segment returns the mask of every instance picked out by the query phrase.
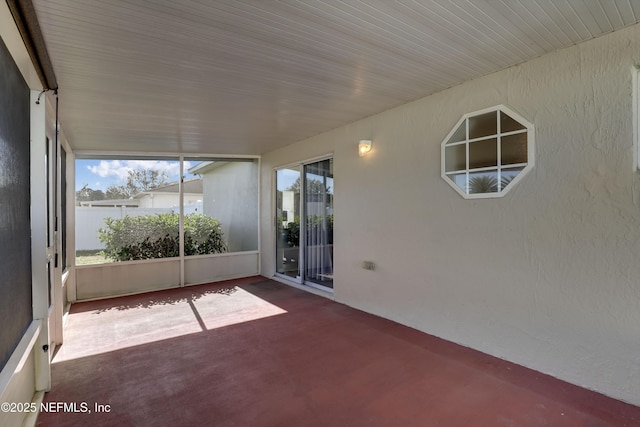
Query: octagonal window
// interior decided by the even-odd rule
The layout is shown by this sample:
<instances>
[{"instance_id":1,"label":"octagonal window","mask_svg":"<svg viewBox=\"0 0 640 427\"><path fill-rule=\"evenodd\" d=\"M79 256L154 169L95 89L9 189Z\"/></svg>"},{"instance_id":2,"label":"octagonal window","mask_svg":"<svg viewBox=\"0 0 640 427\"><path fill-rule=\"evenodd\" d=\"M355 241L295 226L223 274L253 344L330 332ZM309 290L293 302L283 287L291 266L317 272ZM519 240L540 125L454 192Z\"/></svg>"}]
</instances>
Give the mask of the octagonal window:
<instances>
[{"instance_id":1,"label":"octagonal window","mask_svg":"<svg viewBox=\"0 0 640 427\"><path fill-rule=\"evenodd\" d=\"M487 109L464 115L453 128L442 143L442 176L463 198L476 198L503 197L533 166L534 158L534 126L516 113L501 105Z\"/></svg>"}]
</instances>

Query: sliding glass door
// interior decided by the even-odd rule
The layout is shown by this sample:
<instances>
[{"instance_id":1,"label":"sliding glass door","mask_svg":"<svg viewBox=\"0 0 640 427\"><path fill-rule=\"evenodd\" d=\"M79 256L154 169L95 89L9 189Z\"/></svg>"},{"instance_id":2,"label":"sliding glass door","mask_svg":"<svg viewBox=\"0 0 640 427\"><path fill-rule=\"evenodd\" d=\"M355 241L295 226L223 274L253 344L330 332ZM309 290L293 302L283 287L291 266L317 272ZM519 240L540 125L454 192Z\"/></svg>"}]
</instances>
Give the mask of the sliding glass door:
<instances>
[{"instance_id":1,"label":"sliding glass door","mask_svg":"<svg viewBox=\"0 0 640 427\"><path fill-rule=\"evenodd\" d=\"M276 270L277 274L314 287L333 288L333 159L324 160L299 166L284 168L276 171Z\"/></svg>"},{"instance_id":2,"label":"sliding glass door","mask_svg":"<svg viewBox=\"0 0 640 427\"><path fill-rule=\"evenodd\" d=\"M331 158L323 161L304 165L304 180L305 184L304 199L305 230L304 239L304 256L305 278L309 282L329 288L333 288L333 163Z\"/></svg>"},{"instance_id":3,"label":"sliding glass door","mask_svg":"<svg viewBox=\"0 0 640 427\"><path fill-rule=\"evenodd\" d=\"M300 205L301 175L299 167L276 170L276 273L301 281L300 269Z\"/></svg>"}]
</instances>

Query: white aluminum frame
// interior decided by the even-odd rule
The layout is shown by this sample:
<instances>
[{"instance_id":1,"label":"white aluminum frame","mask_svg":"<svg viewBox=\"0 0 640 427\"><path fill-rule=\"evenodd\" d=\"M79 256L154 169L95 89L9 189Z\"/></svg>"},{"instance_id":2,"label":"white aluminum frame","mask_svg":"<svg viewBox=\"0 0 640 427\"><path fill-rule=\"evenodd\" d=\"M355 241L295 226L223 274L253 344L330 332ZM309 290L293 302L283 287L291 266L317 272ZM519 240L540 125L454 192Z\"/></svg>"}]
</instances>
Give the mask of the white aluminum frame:
<instances>
[{"instance_id":1,"label":"white aluminum frame","mask_svg":"<svg viewBox=\"0 0 640 427\"><path fill-rule=\"evenodd\" d=\"M49 214L47 210L47 187L50 181L43 163L48 154L46 148L46 108L44 100L36 104L40 91L31 90L30 99L31 113L30 122L31 138L30 163L31 185L31 222L32 232L31 245L33 320L40 324L39 332L35 347L35 391L49 391L51 386L51 374L50 359L52 352L50 346L50 333L49 328L50 320L48 275L50 271L47 266L51 263L50 251L47 239L47 218Z\"/></svg>"},{"instance_id":2,"label":"white aluminum frame","mask_svg":"<svg viewBox=\"0 0 640 427\"><path fill-rule=\"evenodd\" d=\"M503 105L499 105L465 114L457 122L441 143L441 177L459 194L466 199L495 198L502 197L506 194L535 166L535 140L533 124L511 109ZM501 183L498 179L499 191L488 193L469 193L460 188L448 175L466 174L468 184L470 173L488 171L496 171L500 174L503 170L523 168L513 179L506 188L500 188ZM527 163L501 165L501 137L520 134L527 132ZM497 142L497 154L498 164L494 166L470 169L469 164L469 143L496 138ZM497 130L495 134L469 139L469 118L496 111L497 121ZM466 169L446 172L446 147L465 144L466 154ZM502 133L500 127L500 112L504 113L524 126L525 130L519 130ZM451 138L464 122L466 126L466 134L464 140L448 143Z\"/></svg>"},{"instance_id":3,"label":"white aluminum frame","mask_svg":"<svg viewBox=\"0 0 640 427\"><path fill-rule=\"evenodd\" d=\"M192 285L194 283L185 283L185 263L194 257L184 255L184 216L182 179L184 175L183 164L185 157L190 159L197 158L208 159L212 158L225 159L248 159L257 161L258 170L260 170L261 156L257 155L238 155L195 153L151 152L134 152L84 151L73 152L74 189L75 187L75 161L85 159L120 159L125 158L129 159L144 158L162 159L180 162L180 226L180 256L176 257L121 262L117 263L106 263L82 266L75 266L75 247L72 255L73 259L72 267L76 270L86 270L94 268L106 268L118 266L146 264L152 268L153 263L160 262L180 262L179 282L177 286L182 287ZM256 271L250 274L260 274L260 172L257 176L258 194L258 208L256 213L258 240L257 239L258 248L254 251L246 251L221 254L211 254L199 256L203 258L214 257L221 255L256 256L257 260L257 266ZM132 289L127 295L150 291L154 289L144 288L146 289ZM74 292L74 301L78 299L78 291L76 282ZM225 280L232 277L216 278L212 277L210 281ZM102 296L88 299L98 299L111 297L116 295ZM166 287L176 287L174 284Z\"/></svg>"},{"instance_id":4,"label":"white aluminum frame","mask_svg":"<svg viewBox=\"0 0 640 427\"><path fill-rule=\"evenodd\" d=\"M632 99L633 97L632 110L633 136L633 145L634 149L633 158L633 170L640 173L640 116L640 65L636 65L632 67Z\"/></svg>"}]
</instances>

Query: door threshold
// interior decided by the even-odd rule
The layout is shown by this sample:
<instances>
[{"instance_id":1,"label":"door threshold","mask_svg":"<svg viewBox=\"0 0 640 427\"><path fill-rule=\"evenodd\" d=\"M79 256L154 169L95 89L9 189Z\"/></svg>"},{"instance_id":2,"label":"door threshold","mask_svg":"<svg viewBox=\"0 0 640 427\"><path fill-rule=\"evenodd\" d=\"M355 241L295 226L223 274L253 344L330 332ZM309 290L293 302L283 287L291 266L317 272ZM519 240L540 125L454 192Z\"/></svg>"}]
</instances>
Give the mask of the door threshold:
<instances>
[{"instance_id":1,"label":"door threshold","mask_svg":"<svg viewBox=\"0 0 640 427\"><path fill-rule=\"evenodd\" d=\"M313 294L324 297L331 300L336 300L333 292L326 289L329 289L322 286L322 289L311 285L298 283L292 280L287 279L277 275L275 275L270 278L276 281L295 288L312 293Z\"/></svg>"}]
</instances>

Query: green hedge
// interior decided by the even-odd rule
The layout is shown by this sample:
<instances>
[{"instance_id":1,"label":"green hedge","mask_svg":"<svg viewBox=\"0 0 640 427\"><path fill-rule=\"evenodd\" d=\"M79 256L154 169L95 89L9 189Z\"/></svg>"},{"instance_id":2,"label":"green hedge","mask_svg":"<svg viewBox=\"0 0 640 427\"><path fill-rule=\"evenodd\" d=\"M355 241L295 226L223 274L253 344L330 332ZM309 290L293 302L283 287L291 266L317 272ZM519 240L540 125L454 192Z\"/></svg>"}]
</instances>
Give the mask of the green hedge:
<instances>
[{"instance_id":1,"label":"green hedge","mask_svg":"<svg viewBox=\"0 0 640 427\"><path fill-rule=\"evenodd\" d=\"M179 257L179 215L174 213L141 216L127 216L122 219L105 218L106 227L99 229L99 239L105 245L104 256L115 261L125 261L172 257ZM184 217L185 237L185 255L200 255L227 252L227 246L219 223L216 219L200 214L189 214Z\"/></svg>"}]
</instances>

